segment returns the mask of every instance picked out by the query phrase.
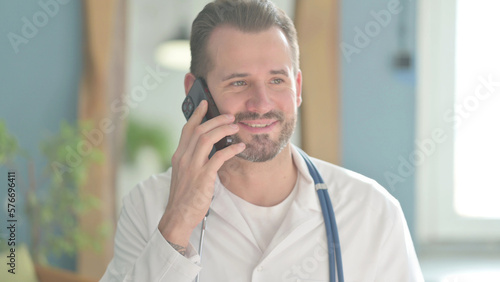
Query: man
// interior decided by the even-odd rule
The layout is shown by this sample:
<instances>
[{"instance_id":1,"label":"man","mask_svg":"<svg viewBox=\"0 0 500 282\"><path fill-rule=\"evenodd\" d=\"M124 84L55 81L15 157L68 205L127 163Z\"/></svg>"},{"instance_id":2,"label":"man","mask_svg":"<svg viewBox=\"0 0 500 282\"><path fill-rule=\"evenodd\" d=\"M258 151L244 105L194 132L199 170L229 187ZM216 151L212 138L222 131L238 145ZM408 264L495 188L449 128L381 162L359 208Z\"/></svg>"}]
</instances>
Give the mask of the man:
<instances>
[{"instance_id":1,"label":"man","mask_svg":"<svg viewBox=\"0 0 500 282\"><path fill-rule=\"evenodd\" d=\"M207 109L207 102L201 103L184 127L178 147L172 159L172 168L141 183L124 200L124 205L118 224L115 242L115 255L101 281L160 281L191 282L199 275L200 281L328 281L331 274L328 265L328 250L323 216L314 185L304 160L290 142L301 100L302 75L298 65L298 49L295 29L290 19L270 2L264 0L244 1L218 0L207 5L193 23L191 39L192 64L184 82L186 95L197 78L204 78L221 115L201 124ZM328 188L338 225L345 281L423 281L410 236L399 203L373 180L319 160L313 159ZM227 135L233 136L236 142L208 157L213 145ZM198 255L202 221L209 210L202 258Z\"/></svg>"}]
</instances>

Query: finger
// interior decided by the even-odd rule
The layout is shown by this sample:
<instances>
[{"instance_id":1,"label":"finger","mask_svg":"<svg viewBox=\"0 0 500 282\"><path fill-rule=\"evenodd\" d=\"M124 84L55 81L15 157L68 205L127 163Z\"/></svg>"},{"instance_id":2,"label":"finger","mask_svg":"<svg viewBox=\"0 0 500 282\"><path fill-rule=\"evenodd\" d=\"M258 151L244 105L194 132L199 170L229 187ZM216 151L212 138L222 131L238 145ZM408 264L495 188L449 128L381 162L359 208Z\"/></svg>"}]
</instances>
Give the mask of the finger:
<instances>
[{"instance_id":1,"label":"finger","mask_svg":"<svg viewBox=\"0 0 500 282\"><path fill-rule=\"evenodd\" d=\"M246 147L244 143L237 143L239 144L234 144L227 147L221 150L217 151L207 163L205 167L208 173L217 173L217 172L222 166L226 161L232 158L243 151Z\"/></svg>"},{"instance_id":2,"label":"finger","mask_svg":"<svg viewBox=\"0 0 500 282\"><path fill-rule=\"evenodd\" d=\"M238 125L234 124L230 124L228 125L223 125L213 129L203 134L198 138L198 142L195 145L193 156L193 163L200 165L204 165L208 161L208 157L215 143L216 143L223 138L230 135L236 134L239 130Z\"/></svg>"},{"instance_id":3,"label":"finger","mask_svg":"<svg viewBox=\"0 0 500 282\"><path fill-rule=\"evenodd\" d=\"M203 118L206 114L208 108L207 105L207 101L203 100L202 100L191 116L187 122L183 127L179 143L178 150L183 151L191 139L191 135L192 135L195 128L202 122Z\"/></svg>"},{"instance_id":4,"label":"finger","mask_svg":"<svg viewBox=\"0 0 500 282\"><path fill-rule=\"evenodd\" d=\"M191 154L192 155L198 146L199 138L208 132L216 128L230 124L234 122L234 115L220 115L198 126L194 129L187 142L187 146L185 150L187 154ZM212 145L222 138L227 135L219 136L219 139L212 143ZM206 154L207 158L211 149L210 145L209 148L210 148Z\"/></svg>"},{"instance_id":5,"label":"finger","mask_svg":"<svg viewBox=\"0 0 500 282\"><path fill-rule=\"evenodd\" d=\"M199 125L200 128L194 130L200 130L196 132L200 135L212 130L218 127L224 125L231 124L233 123L235 119L234 115L228 114L224 114L213 118Z\"/></svg>"},{"instance_id":6,"label":"finger","mask_svg":"<svg viewBox=\"0 0 500 282\"><path fill-rule=\"evenodd\" d=\"M206 100L202 100L191 116L187 121L186 124L187 128L192 129L193 129L201 123L207 112L208 106L207 107L208 104Z\"/></svg>"}]
</instances>

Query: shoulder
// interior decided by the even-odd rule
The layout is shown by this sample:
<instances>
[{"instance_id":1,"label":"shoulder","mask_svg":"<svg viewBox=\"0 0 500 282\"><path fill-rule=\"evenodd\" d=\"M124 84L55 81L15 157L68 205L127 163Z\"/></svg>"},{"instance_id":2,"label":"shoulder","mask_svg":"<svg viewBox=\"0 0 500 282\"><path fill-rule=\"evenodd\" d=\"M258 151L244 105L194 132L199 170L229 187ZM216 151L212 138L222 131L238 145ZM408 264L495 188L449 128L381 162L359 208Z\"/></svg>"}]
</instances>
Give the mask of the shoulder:
<instances>
[{"instance_id":1,"label":"shoulder","mask_svg":"<svg viewBox=\"0 0 500 282\"><path fill-rule=\"evenodd\" d=\"M311 158L327 185L331 199L339 205L348 205L354 207L364 207L377 212L392 214L400 208L399 202L383 187L379 183L372 179L356 172L350 170L315 158Z\"/></svg>"},{"instance_id":2,"label":"shoulder","mask_svg":"<svg viewBox=\"0 0 500 282\"><path fill-rule=\"evenodd\" d=\"M153 175L137 184L129 193L124 199L124 205L127 201L131 201L133 203L138 203L142 202L153 203L158 201L162 199L168 198L171 175L171 168L165 172L158 174Z\"/></svg>"},{"instance_id":3,"label":"shoulder","mask_svg":"<svg viewBox=\"0 0 500 282\"><path fill-rule=\"evenodd\" d=\"M123 205L122 212L125 211L136 213L142 219L150 222L154 226L161 217L168 202L170 188L171 168L163 173L153 175L136 185L123 199Z\"/></svg>"}]
</instances>

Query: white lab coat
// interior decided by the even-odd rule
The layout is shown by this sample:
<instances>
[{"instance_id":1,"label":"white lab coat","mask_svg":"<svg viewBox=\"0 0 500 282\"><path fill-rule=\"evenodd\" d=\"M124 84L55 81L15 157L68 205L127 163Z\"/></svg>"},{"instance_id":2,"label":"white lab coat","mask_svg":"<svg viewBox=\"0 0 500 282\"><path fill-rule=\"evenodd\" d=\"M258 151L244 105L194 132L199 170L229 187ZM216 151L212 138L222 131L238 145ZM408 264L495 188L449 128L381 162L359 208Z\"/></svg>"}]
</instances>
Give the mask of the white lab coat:
<instances>
[{"instance_id":1,"label":"white lab coat","mask_svg":"<svg viewBox=\"0 0 500 282\"><path fill-rule=\"evenodd\" d=\"M230 198L225 187L217 180L215 190L215 195L208 218L201 267L197 252L199 243L200 227L195 229L190 239L187 258L175 251L162 236L157 227L168 200L171 170L152 177L138 185L124 200L115 238L115 253L101 281L138 281L142 282L157 281L192 282L200 270L200 282L245 281L305 281L328 281L329 274L326 235L322 213L312 179L303 158L293 148L293 159L299 170L297 193L288 213L266 251L261 251L246 223ZM343 168L312 158L328 187L338 225L345 281L373 281L388 282L423 281L421 271L400 205L385 189L372 180Z\"/></svg>"}]
</instances>

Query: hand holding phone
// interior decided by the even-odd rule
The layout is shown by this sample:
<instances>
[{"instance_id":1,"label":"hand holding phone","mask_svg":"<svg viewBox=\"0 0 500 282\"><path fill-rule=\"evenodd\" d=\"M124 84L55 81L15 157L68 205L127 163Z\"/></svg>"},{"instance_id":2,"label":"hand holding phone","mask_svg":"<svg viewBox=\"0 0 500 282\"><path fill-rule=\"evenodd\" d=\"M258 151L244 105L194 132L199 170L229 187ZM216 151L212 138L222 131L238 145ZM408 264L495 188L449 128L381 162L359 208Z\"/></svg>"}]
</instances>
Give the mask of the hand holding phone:
<instances>
[{"instance_id":1,"label":"hand holding phone","mask_svg":"<svg viewBox=\"0 0 500 282\"><path fill-rule=\"evenodd\" d=\"M234 115L220 115L214 103L209 107L210 100L214 102L208 90L203 88L202 81L198 81L192 87L186 100L183 104L183 111L188 121L183 128L179 144L172 158L172 164L169 197L165 211L158 225L159 230L163 236L171 245L175 244L182 247L187 247L193 230L204 218L209 208L213 198L216 178L219 170L225 162L242 152L246 148L243 143L235 144L225 148L209 159L207 155L212 145L212 155L215 151L213 144L222 136L230 136L238 132L239 128L233 124ZM227 139L223 138L224 142L218 141L227 147ZM203 100L207 100L209 103L198 106ZM200 90L207 92L200 94ZM213 119L204 124L208 119Z\"/></svg>"},{"instance_id":2,"label":"hand holding phone","mask_svg":"<svg viewBox=\"0 0 500 282\"><path fill-rule=\"evenodd\" d=\"M220 113L204 80L198 77L193 84L182 105L182 110L187 120L190 118L196 108L202 100L207 100L208 104L208 109L206 114L201 123L220 115ZM225 148L230 145L233 144L234 140L231 136L226 136L216 143L209 156L210 159L216 151Z\"/></svg>"}]
</instances>

